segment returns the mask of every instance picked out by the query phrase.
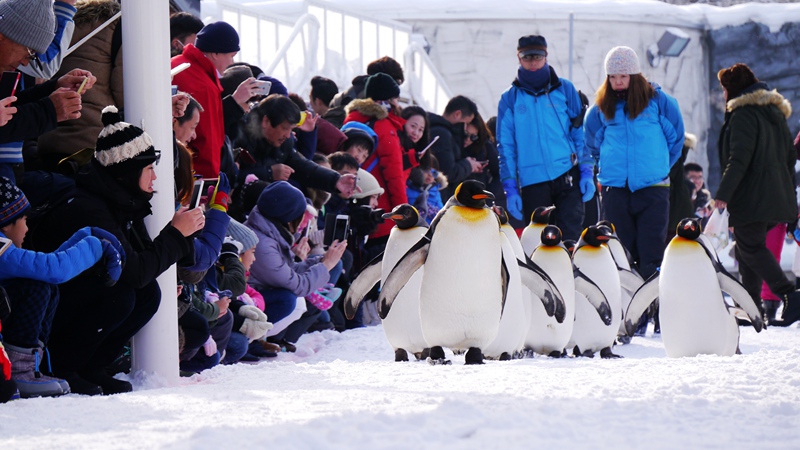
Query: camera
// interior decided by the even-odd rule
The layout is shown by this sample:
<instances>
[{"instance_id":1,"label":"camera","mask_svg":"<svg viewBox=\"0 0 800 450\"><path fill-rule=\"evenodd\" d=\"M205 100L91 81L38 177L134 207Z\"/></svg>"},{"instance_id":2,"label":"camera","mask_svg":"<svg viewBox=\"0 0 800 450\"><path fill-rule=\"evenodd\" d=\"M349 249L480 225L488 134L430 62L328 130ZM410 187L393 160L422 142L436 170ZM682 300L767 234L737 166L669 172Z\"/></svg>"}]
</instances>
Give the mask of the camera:
<instances>
[{"instance_id":1,"label":"camera","mask_svg":"<svg viewBox=\"0 0 800 450\"><path fill-rule=\"evenodd\" d=\"M353 234L361 236L365 236L370 234L375 231L376 227L385 220L381 217L386 211L380 208L374 209L367 205L354 205L350 208L349 215L351 220L350 224Z\"/></svg>"}]
</instances>

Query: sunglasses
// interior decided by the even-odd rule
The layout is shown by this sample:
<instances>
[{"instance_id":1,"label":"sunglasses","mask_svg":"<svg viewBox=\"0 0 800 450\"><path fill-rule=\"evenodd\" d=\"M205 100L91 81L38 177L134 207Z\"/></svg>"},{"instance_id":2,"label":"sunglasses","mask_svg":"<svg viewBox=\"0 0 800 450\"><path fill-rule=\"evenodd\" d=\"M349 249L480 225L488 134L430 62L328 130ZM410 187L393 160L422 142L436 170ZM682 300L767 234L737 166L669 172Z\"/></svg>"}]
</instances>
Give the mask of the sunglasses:
<instances>
[{"instance_id":1,"label":"sunglasses","mask_svg":"<svg viewBox=\"0 0 800 450\"><path fill-rule=\"evenodd\" d=\"M466 138L473 142L477 141L479 139L479 135L477 134L470 134L466 136Z\"/></svg>"},{"instance_id":2,"label":"sunglasses","mask_svg":"<svg viewBox=\"0 0 800 450\"><path fill-rule=\"evenodd\" d=\"M542 55L531 54L530 54L523 56L519 56L520 59L526 62L536 61L540 61L544 59L546 57Z\"/></svg>"}]
</instances>

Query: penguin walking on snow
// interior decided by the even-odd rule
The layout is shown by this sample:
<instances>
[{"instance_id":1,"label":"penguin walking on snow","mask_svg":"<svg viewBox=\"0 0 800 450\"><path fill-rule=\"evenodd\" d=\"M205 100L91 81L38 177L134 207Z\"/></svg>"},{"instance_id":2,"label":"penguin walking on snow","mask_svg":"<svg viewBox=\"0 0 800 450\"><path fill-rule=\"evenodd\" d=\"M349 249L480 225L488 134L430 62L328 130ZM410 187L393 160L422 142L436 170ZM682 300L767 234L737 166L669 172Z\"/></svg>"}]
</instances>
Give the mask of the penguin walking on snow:
<instances>
[{"instance_id":1,"label":"penguin walking on snow","mask_svg":"<svg viewBox=\"0 0 800 450\"><path fill-rule=\"evenodd\" d=\"M529 225L524 228L520 238L521 243L526 255L530 257L535 249L541 244L541 235L543 230L550 222L553 211L557 208L554 206L547 207L541 206L536 208L532 214Z\"/></svg>"},{"instance_id":2,"label":"penguin walking on snow","mask_svg":"<svg viewBox=\"0 0 800 450\"><path fill-rule=\"evenodd\" d=\"M565 315L567 319L559 323L545 313L541 306L533 303L531 321L525 344L527 348L537 353L558 358L566 355L565 350L573 333L575 313L575 304L576 290L593 307L603 323L611 324L611 308L601 289L589 279L574 265L567 249L562 245L560 229L554 225L547 225L542 232L541 243L534 252L531 259L536 264L551 277L561 293L565 304Z\"/></svg>"},{"instance_id":3,"label":"penguin walking on snow","mask_svg":"<svg viewBox=\"0 0 800 450\"><path fill-rule=\"evenodd\" d=\"M379 311L382 318L388 316L398 293L417 269L425 264L420 291L420 319L425 340L431 348L430 361L445 362L444 346L456 351L466 350L465 364L483 364L482 349L491 343L497 335L507 293L509 273L503 258L501 235L498 218L486 205L486 200L494 197L479 181L467 180L457 187L454 195L437 215L425 236L400 259L389 275L381 291ZM530 267L518 263L522 283L546 300L552 313L563 319L564 305L559 292L547 275Z\"/></svg>"},{"instance_id":4,"label":"penguin walking on snow","mask_svg":"<svg viewBox=\"0 0 800 450\"><path fill-rule=\"evenodd\" d=\"M583 233L573 255L573 262L578 269L601 289L611 309L611 321L607 324L599 318L596 312L583 295L576 295L576 308L575 321L571 341L576 356L593 356L595 352L600 351L600 356L604 358L616 358L621 357L612 352L611 348L615 342L622 319L620 279L617 268L610 251L606 244L610 238L610 230L606 227L589 226Z\"/></svg>"},{"instance_id":5,"label":"penguin walking on snow","mask_svg":"<svg viewBox=\"0 0 800 450\"><path fill-rule=\"evenodd\" d=\"M428 224L412 205L402 204L382 216L384 220L392 219L396 225L391 231L384 252L369 263L352 283L345 298L344 307L346 316L352 320L362 299L379 282L385 282L388 275L399 259L424 236L428 229ZM423 336L419 316L419 297L423 268L419 268L411 277L406 285L398 294L390 314L382 320L384 332L390 344L395 350L395 361L409 361L408 352L419 357L427 346Z\"/></svg>"},{"instance_id":6,"label":"penguin walking on snow","mask_svg":"<svg viewBox=\"0 0 800 450\"><path fill-rule=\"evenodd\" d=\"M710 354L729 356L738 352L739 332L736 316L746 316L759 333L763 326L762 317L756 304L741 284L723 268L711 246L703 245L707 242L702 239L700 223L696 218L686 218L679 223L676 235L667 246L661 267L635 294L627 311L625 325L628 333L632 335L641 316L650 304L658 297L662 340L668 357L695 356L699 354ZM734 302L740 309L726 305L722 295L723 291L729 294Z\"/></svg>"}]
</instances>

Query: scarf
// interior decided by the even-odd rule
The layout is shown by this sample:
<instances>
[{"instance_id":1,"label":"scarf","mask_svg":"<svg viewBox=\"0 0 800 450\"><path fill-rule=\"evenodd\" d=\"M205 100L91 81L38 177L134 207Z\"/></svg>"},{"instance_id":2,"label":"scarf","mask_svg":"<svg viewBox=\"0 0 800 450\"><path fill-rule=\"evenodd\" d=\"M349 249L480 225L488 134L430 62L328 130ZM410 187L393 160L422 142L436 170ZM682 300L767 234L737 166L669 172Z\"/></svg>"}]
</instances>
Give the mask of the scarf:
<instances>
[{"instance_id":1,"label":"scarf","mask_svg":"<svg viewBox=\"0 0 800 450\"><path fill-rule=\"evenodd\" d=\"M550 77L550 70L549 66L546 62L541 69L534 71L525 70L521 65L518 69L517 80L522 88L535 92L543 90L549 85Z\"/></svg>"}]
</instances>

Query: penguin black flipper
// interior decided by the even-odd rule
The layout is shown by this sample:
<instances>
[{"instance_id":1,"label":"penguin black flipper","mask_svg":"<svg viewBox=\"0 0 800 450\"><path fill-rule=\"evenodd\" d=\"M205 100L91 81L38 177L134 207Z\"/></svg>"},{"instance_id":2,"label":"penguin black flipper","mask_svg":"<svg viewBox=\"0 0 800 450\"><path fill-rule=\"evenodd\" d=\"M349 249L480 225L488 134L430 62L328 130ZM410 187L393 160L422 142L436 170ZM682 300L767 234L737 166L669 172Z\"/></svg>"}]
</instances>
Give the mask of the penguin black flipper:
<instances>
[{"instance_id":1,"label":"penguin black flipper","mask_svg":"<svg viewBox=\"0 0 800 450\"><path fill-rule=\"evenodd\" d=\"M379 314L381 319L385 319L390 309L392 304L399 292L406 284L411 277L425 262L427 258L430 245L430 235L432 235L433 226L427 234L410 249L406 253L397 263L391 271L382 287L379 299Z\"/></svg>"},{"instance_id":2,"label":"penguin black flipper","mask_svg":"<svg viewBox=\"0 0 800 450\"><path fill-rule=\"evenodd\" d=\"M581 272L579 268L573 265L573 274L575 281L575 290L584 296L595 309L605 325L610 325L612 322L612 312L606 296L598 286Z\"/></svg>"},{"instance_id":3,"label":"penguin black flipper","mask_svg":"<svg viewBox=\"0 0 800 450\"><path fill-rule=\"evenodd\" d=\"M760 332L763 328L763 320L761 316L760 311L750 295L747 292L742 284L726 270L720 262L715 250L706 236L701 234L697 241L703 248L711 261L716 272L720 289L730 295L735 304L741 308L746 313L757 332Z\"/></svg>"},{"instance_id":4,"label":"penguin black flipper","mask_svg":"<svg viewBox=\"0 0 800 450\"><path fill-rule=\"evenodd\" d=\"M715 263L715 266L719 265L722 270L717 270L717 277L721 290L730 295L734 303L745 312L756 331L759 332L763 329L763 319L757 306L742 284L724 269L719 263Z\"/></svg>"},{"instance_id":5,"label":"penguin black flipper","mask_svg":"<svg viewBox=\"0 0 800 450\"><path fill-rule=\"evenodd\" d=\"M659 278L660 272L656 271L634 294L629 305L624 317L625 323L625 329L628 336L632 336L635 334L639 321L641 317L652 303L657 300L659 293Z\"/></svg>"},{"instance_id":6,"label":"penguin black flipper","mask_svg":"<svg viewBox=\"0 0 800 450\"><path fill-rule=\"evenodd\" d=\"M508 292L509 282L510 276L506 262L506 255L503 250L501 257L501 281L502 291L501 314L501 318L503 314Z\"/></svg>"},{"instance_id":7,"label":"penguin black flipper","mask_svg":"<svg viewBox=\"0 0 800 450\"><path fill-rule=\"evenodd\" d=\"M383 252L370 261L362 270L356 278L351 284L349 288L343 304L345 316L352 320L363 298L380 282L383 254Z\"/></svg>"},{"instance_id":8,"label":"penguin black flipper","mask_svg":"<svg viewBox=\"0 0 800 450\"><path fill-rule=\"evenodd\" d=\"M558 323L563 323L566 312L566 308L561 294L553 281L538 265L529 259L525 262L517 259L518 267L519 265L522 284L541 300L548 316L555 317Z\"/></svg>"}]
</instances>

